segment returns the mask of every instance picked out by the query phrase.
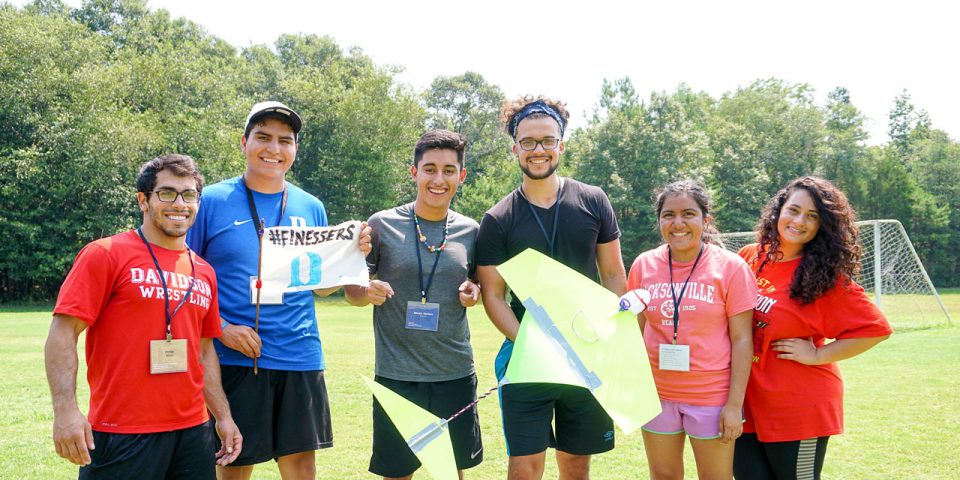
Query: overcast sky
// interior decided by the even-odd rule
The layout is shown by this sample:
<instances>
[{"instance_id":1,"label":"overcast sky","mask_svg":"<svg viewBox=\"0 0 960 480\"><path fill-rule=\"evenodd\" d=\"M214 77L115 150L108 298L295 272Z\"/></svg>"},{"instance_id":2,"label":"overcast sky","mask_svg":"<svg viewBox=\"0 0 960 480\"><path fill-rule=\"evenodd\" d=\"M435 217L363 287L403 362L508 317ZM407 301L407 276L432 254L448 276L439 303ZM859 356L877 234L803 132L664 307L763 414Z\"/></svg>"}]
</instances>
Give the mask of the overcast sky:
<instances>
[{"instance_id":1,"label":"overcast sky","mask_svg":"<svg viewBox=\"0 0 960 480\"><path fill-rule=\"evenodd\" d=\"M476 71L509 95L543 94L565 100L578 126L596 104L603 80L628 76L644 98L652 91L673 91L682 82L717 97L761 78L775 77L791 83L807 83L815 88L818 105L838 85L849 89L853 103L866 115L871 144L886 142L887 115L898 92L907 88L916 106L928 111L935 127L947 131L954 140L960 139L960 84L957 63L959 40L956 2L920 0L891 2L829 1L629 1L589 0L571 1L477 0L321 1L289 0L251 1L151 0L151 9L165 8L174 17L187 17L239 48L259 43L271 45L281 33L311 33L331 36L343 47L358 46L377 63L404 67L399 80L424 90L434 78ZM69 5L78 6L79 0L66 0Z\"/></svg>"}]
</instances>

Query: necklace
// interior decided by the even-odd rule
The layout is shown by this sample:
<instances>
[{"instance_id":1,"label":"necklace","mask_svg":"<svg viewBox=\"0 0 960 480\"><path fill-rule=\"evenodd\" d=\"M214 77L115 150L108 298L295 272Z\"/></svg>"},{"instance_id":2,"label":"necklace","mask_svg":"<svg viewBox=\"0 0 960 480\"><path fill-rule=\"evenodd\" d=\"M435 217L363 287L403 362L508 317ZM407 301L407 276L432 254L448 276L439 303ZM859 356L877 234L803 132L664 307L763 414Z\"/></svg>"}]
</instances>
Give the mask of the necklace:
<instances>
[{"instance_id":1,"label":"necklace","mask_svg":"<svg viewBox=\"0 0 960 480\"><path fill-rule=\"evenodd\" d=\"M447 244L447 238L449 230L449 217L446 219L444 228L442 242L438 245L440 246L428 245L426 236L423 234L422 229L417 216L415 212L413 212L414 223L415 223L418 240L425 246L430 253L438 253L442 251Z\"/></svg>"}]
</instances>

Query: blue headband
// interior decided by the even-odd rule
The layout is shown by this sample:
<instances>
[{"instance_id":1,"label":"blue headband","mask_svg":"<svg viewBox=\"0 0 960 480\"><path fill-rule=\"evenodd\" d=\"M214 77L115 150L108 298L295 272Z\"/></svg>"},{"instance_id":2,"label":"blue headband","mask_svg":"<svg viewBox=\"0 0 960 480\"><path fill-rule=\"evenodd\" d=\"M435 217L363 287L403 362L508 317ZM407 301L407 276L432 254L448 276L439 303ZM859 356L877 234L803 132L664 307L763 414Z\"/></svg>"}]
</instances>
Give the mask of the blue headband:
<instances>
[{"instance_id":1,"label":"blue headband","mask_svg":"<svg viewBox=\"0 0 960 480\"><path fill-rule=\"evenodd\" d=\"M560 128L560 136L562 139L565 123L559 113L542 100L537 100L528 104L512 118L508 126L510 136L515 139L517 127L522 120L533 114L541 113L550 117L556 121Z\"/></svg>"}]
</instances>

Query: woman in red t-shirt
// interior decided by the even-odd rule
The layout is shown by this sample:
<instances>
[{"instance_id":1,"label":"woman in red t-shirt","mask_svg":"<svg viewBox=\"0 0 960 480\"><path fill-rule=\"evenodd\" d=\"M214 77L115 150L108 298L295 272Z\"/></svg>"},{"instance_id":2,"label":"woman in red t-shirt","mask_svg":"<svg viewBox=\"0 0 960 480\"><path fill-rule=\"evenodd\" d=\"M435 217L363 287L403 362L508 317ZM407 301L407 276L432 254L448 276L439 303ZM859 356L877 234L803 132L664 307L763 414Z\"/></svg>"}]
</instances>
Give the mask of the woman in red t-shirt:
<instances>
[{"instance_id":1,"label":"woman in red t-shirt","mask_svg":"<svg viewBox=\"0 0 960 480\"><path fill-rule=\"evenodd\" d=\"M733 441L741 434L743 399L750 368L752 312L757 298L756 280L743 258L709 241L714 230L709 212L709 199L702 183L690 181L679 181L667 185L659 195L655 207L663 245L640 254L632 265L628 279L628 289L642 288L650 292L650 300L644 313L638 316L663 412L643 426L643 439L652 479L684 479L683 450L689 436L700 478L732 479Z\"/></svg>"},{"instance_id":2,"label":"woman in red t-shirt","mask_svg":"<svg viewBox=\"0 0 960 480\"><path fill-rule=\"evenodd\" d=\"M853 280L859 272L860 250L854 212L844 194L827 180L807 176L794 180L776 194L764 208L758 228L759 243L746 246L738 252L756 272L759 293L754 315L754 356L744 406L744 434L736 442L733 474L739 479L819 479L829 437L843 431L843 384L836 362L862 353L888 337L892 331L884 316Z\"/></svg>"}]
</instances>

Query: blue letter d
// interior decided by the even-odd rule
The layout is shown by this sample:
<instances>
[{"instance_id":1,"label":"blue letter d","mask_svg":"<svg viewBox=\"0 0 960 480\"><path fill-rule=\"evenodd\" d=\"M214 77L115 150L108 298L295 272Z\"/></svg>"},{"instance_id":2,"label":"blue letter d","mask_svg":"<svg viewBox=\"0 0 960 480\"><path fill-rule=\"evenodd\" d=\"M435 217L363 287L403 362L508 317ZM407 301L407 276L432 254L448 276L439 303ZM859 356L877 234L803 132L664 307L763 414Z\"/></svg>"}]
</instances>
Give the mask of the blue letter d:
<instances>
[{"instance_id":1,"label":"blue letter d","mask_svg":"<svg viewBox=\"0 0 960 480\"><path fill-rule=\"evenodd\" d=\"M320 284L322 275L322 258L319 254L312 252L307 252L295 258L291 263L291 282L289 287L296 287Z\"/></svg>"}]
</instances>

